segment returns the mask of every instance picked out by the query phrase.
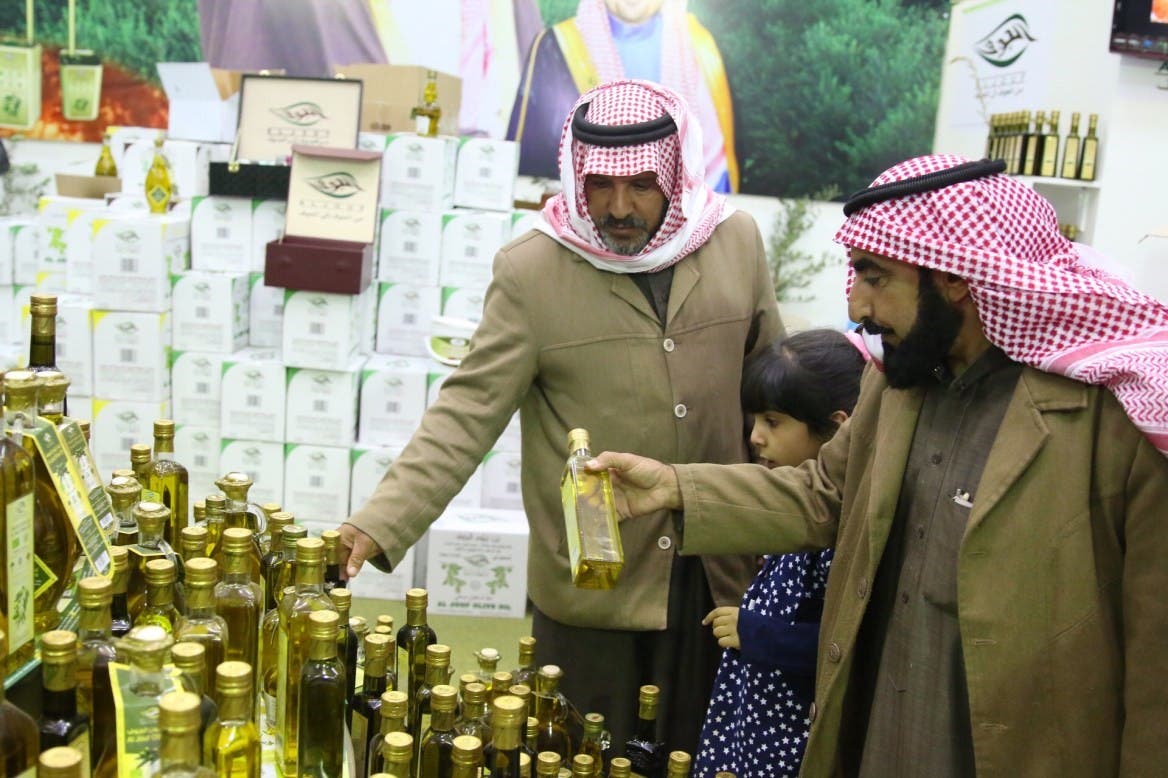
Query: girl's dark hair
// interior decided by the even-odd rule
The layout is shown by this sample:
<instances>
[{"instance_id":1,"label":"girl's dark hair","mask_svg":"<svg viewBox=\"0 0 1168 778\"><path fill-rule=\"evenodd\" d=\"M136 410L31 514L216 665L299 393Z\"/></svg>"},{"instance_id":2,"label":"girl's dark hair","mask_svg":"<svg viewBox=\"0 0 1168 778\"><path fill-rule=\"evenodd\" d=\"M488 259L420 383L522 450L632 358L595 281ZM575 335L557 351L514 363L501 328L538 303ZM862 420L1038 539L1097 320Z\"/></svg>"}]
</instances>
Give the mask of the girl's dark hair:
<instances>
[{"instance_id":1,"label":"girl's dark hair","mask_svg":"<svg viewBox=\"0 0 1168 778\"><path fill-rule=\"evenodd\" d=\"M831 418L832 413L841 409L850 415L858 397L861 374L865 365L865 360L855 345L841 332L829 329L815 329L801 332L775 342L747 361L744 367L741 392L742 410L749 414L771 411L783 413L806 424L812 433L825 439L833 435L838 425Z\"/></svg>"}]
</instances>

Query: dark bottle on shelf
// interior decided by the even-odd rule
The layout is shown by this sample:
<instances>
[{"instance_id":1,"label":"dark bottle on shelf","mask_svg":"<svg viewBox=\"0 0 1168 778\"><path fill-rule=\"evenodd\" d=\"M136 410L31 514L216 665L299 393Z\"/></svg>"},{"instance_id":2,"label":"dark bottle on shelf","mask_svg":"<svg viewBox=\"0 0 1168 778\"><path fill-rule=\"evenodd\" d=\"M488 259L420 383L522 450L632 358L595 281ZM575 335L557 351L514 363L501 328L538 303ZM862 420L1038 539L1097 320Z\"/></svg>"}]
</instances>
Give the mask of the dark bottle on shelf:
<instances>
[{"instance_id":1,"label":"dark bottle on shelf","mask_svg":"<svg viewBox=\"0 0 1168 778\"><path fill-rule=\"evenodd\" d=\"M410 707L408 722L412 728L415 717L416 693L424 678L427 646L437 643L437 636L427 622L428 592L421 588L411 588L406 594L407 623L398 630L396 638L398 657L398 687L407 693Z\"/></svg>"},{"instance_id":2,"label":"dark bottle on shelf","mask_svg":"<svg viewBox=\"0 0 1168 778\"><path fill-rule=\"evenodd\" d=\"M90 734L89 717L77 709L77 634L66 630L54 630L44 634L41 639L42 680L43 686L42 711L39 727L41 750L59 746L66 746L75 748L88 757L90 753Z\"/></svg>"},{"instance_id":3,"label":"dark bottle on shelf","mask_svg":"<svg viewBox=\"0 0 1168 778\"><path fill-rule=\"evenodd\" d=\"M656 685L644 685L640 687L638 717L633 737L626 742L625 752L632 765L632 772L645 778L663 778L667 756L665 744L657 737L657 713L660 691Z\"/></svg>"},{"instance_id":4,"label":"dark bottle on shelf","mask_svg":"<svg viewBox=\"0 0 1168 778\"><path fill-rule=\"evenodd\" d=\"M386 666L389 640L385 635L371 634L365 637L365 664L362 688L350 698L351 736L358 776L363 775L371 745L379 735L381 696L386 690Z\"/></svg>"}]
</instances>

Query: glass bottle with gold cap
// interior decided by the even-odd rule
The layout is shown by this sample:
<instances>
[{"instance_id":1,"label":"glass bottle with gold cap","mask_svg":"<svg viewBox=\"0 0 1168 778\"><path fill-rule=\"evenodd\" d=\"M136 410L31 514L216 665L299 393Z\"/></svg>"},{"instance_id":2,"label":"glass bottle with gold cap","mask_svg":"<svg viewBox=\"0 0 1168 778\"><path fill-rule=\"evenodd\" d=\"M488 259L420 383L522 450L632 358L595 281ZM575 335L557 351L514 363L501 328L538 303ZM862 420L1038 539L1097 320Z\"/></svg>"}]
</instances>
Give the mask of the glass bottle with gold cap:
<instances>
[{"instance_id":1,"label":"glass bottle with gold cap","mask_svg":"<svg viewBox=\"0 0 1168 778\"><path fill-rule=\"evenodd\" d=\"M86 778L89 774L89 765L86 757L80 750L66 746L55 746L45 750L39 755L36 773L37 778Z\"/></svg>"},{"instance_id":2,"label":"glass bottle with gold cap","mask_svg":"<svg viewBox=\"0 0 1168 778\"><path fill-rule=\"evenodd\" d=\"M272 502L269 502L258 505L264 518L264 522L265 530L258 535L258 539L261 550L261 556L266 555L271 548L271 524L272 516L278 513L285 513L279 503Z\"/></svg>"},{"instance_id":3,"label":"glass bottle with gold cap","mask_svg":"<svg viewBox=\"0 0 1168 778\"><path fill-rule=\"evenodd\" d=\"M94 176L110 176L114 177L118 176L118 171L117 166L112 154L111 145L111 130L106 130L103 134L101 147L94 171Z\"/></svg>"},{"instance_id":4,"label":"glass bottle with gold cap","mask_svg":"<svg viewBox=\"0 0 1168 778\"><path fill-rule=\"evenodd\" d=\"M438 100L437 72L428 69L421 103L411 109L411 117L416 122L416 134L429 137L437 137L439 129L439 123L442 113Z\"/></svg>"},{"instance_id":5,"label":"glass bottle with gold cap","mask_svg":"<svg viewBox=\"0 0 1168 778\"><path fill-rule=\"evenodd\" d=\"M228 528L224 533L221 544L224 554L224 572L214 591L214 612L223 619L227 626L225 652L225 659L245 662L253 667L259 667L259 638L262 609L260 587L251 579L249 558L252 542L250 531L242 528Z\"/></svg>"},{"instance_id":6,"label":"glass bottle with gold cap","mask_svg":"<svg viewBox=\"0 0 1168 778\"><path fill-rule=\"evenodd\" d=\"M215 482L226 496L225 511L225 528L232 527L246 528L251 531L253 547L251 558L253 580L258 580L261 575L261 565L262 553L259 542L259 535L266 530L266 518L258 506L252 506L248 501L248 493L253 484L251 477L242 472L229 472ZM211 555L223 564L217 554Z\"/></svg>"},{"instance_id":7,"label":"glass bottle with gold cap","mask_svg":"<svg viewBox=\"0 0 1168 778\"><path fill-rule=\"evenodd\" d=\"M371 739L371 743L367 766L365 774L369 776L384 772L385 754L385 736L393 732L407 733L406 719L408 707L406 693L396 690L382 693L380 711L380 725L378 735Z\"/></svg>"},{"instance_id":8,"label":"glass bottle with gold cap","mask_svg":"<svg viewBox=\"0 0 1168 778\"><path fill-rule=\"evenodd\" d=\"M523 714L524 703L519 699L509 695L503 695L492 702L492 741L484 750L484 758L485 768L493 778L518 778L520 747L524 723Z\"/></svg>"},{"instance_id":9,"label":"glass bottle with gold cap","mask_svg":"<svg viewBox=\"0 0 1168 778\"><path fill-rule=\"evenodd\" d=\"M283 672L280 657L281 610L278 606L266 612L261 622L260 643L259 699L263 707L265 733L276 733L280 717L278 701L278 686ZM295 593L295 586L287 586L283 593L283 597L292 597Z\"/></svg>"},{"instance_id":10,"label":"glass bottle with gold cap","mask_svg":"<svg viewBox=\"0 0 1168 778\"><path fill-rule=\"evenodd\" d=\"M477 650L474 654L478 668L477 675L480 681L490 689L491 687L493 674L499 670L498 666L500 658L500 654L498 650L492 647L484 647Z\"/></svg>"},{"instance_id":11,"label":"glass bottle with gold cap","mask_svg":"<svg viewBox=\"0 0 1168 778\"><path fill-rule=\"evenodd\" d=\"M145 192L148 208L152 214L166 214L174 197L174 189L169 165L163 151L163 147L165 140L164 134L160 133L154 141L154 153L152 161L145 178Z\"/></svg>"},{"instance_id":12,"label":"glass bottle with gold cap","mask_svg":"<svg viewBox=\"0 0 1168 778\"><path fill-rule=\"evenodd\" d=\"M271 591L275 593L273 607L278 605L280 599L279 595L288 586L294 585L297 554L297 543L308 536L307 528L301 525L293 524L288 524L281 530L282 558L278 567L272 569L269 584Z\"/></svg>"},{"instance_id":13,"label":"glass bottle with gold cap","mask_svg":"<svg viewBox=\"0 0 1168 778\"><path fill-rule=\"evenodd\" d=\"M424 679L417 689L414 709L416 714L410 723L410 730L415 742L415 761L418 761L423 734L430 725L432 688L447 683L450 676L450 661L451 651L450 646L443 644L434 644L426 647L426 666Z\"/></svg>"},{"instance_id":14,"label":"glass bottle with gold cap","mask_svg":"<svg viewBox=\"0 0 1168 778\"><path fill-rule=\"evenodd\" d=\"M338 645L338 656L345 668L346 676L346 725L351 728L351 717L350 702L355 694L357 645L356 637L349 623L352 598L351 591L341 588L335 588L328 593L339 616L337 641ZM376 722L371 722L371 729L376 726ZM386 688L393 688L388 684Z\"/></svg>"},{"instance_id":15,"label":"glass bottle with gold cap","mask_svg":"<svg viewBox=\"0 0 1168 778\"><path fill-rule=\"evenodd\" d=\"M589 434L586 430L577 428L570 431L568 437L569 455L564 468L561 483L561 493L573 583L579 588L594 589L610 589L615 586L623 566L623 550L609 472L589 472L584 464L591 459Z\"/></svg>"},{"instance_id":16,"label":"glass bottle with gold cap","mask_svg":"<svg viewBox=\"0 0 1168 778\"><path fill-rule=\"evenodd\" d=\"M571 774L572 778L592 778L597 774L598 768L593 757L585 754L576 754L571 761Z\"/></svg>"},{"instance_id":17,"label":"glass bottle with gold cap","mask_svg":"<svg viewBox=\"0 0 1168 778\"><path fill-rule=\"evenodd\" d=\"M191 520L192 524L205 528L206 512L206 507L204 499L199 499L191 502L191 509L192 513Z\"/></svg>"},{"instance_id":18,"label":"glass bottle with gold cap","mask_svg":"<svg viewBox=\"0 0 1168 778\"><path fill-rule=\"evenodd\" d=\"M174 643L171 649L172 661L175 668L180 674L183 688L200 696L200 745L208 727L217 717L217 703L208 691L209 679L213 676L205 644L188 640Z\"/></svg>"},{"instance_id":19,"label":"glass bottle with gold cap","mask_svg":"<svg viewBox=\"0 0 1168 778\"><path fill-rule=\"evenodd\" d=\"M284 774L292 774L297 768L299 727L299 686L297 681L309 650L309 619L312 612L321 610L336 611L331 601L324 592L323 571L324 543L318 538L305 538L297 541L296 556L296 578L294 595L283 599L280 606L279 651L279 675L277 689L277 710L279 717L277 732Z\"/></svg>"},{"instance_id":20,"label":"glass bottle with gold cap","mask_svg":"<svg viewBox=\"0 0 1168 778\"><path fill-rule=\"evenodd\" d=\"M570 759L575 750L564 722L567 707L561 702L562 698L559 692L559 683L563 676L563 672L559 666L549 664L541 667L537 673L535 695L535 715L539 720L539 735L536 746L536 751L555 751L566 761Z\"/></svg>"},{"instance_id":21,"label":"glass bottle with gold cap","mask_svg":"<svg viewBox=\"0 0 1168 778\"><path fill-rule=\"evenodd\" d=\"M582 737L578 751L593 757L597 766L602 766L607 759L611 743L610 733L605 730L605 719L602 713L590 712L584 715L583 732Z\"/></svg>"},{"instance_id":22,"label":"glass bottle with gold cap","mask_svg":"<svg viewBox=\"0 0 1168 778\"><path fill-rule=\"evenodd\" d=\"M431 718L429 727L421 739L419 778L448 778L452 770L453 760L454 723L457 712L457 689L447 684L438 684L430 689Z\"/></svg>"},{"instance_id":23,"label":"glass bottle with gold cap","mask_svg":"<svg viewBox=\"0 0 1168 778\"><path fill-rule=\"evenodd\" d=\"M416 692L424 678L427 646L437 643L437 637L433 629L429 626L427 617L428 593L424 588L411 588L406 593L406 624L399 629L396 637L398 656L399 688L406 692L410 701L410 711L407 718L412 728L415 718Z\"/></svg>"},{"instance_id":24,"label":"glass bottle with gold cap","mask_svg":"<svg viewBox=\"0 0 1168 778\"><path fill-rule=\"evenodd\" d=\"M139 530L133 514L133 507L141 501L142 488L139 482L134 478L122 476L114 476L105 490L110 498L114 513L118 522L114 537L115 545L129 546L139 543Z\"/></svg>"},{"instance_id":25,"label":"glass bottle with gold cap","mask_svg":"<svg viewBox=\"0 0 1168 778\"><path fill-rule=\"evenodd\" d=\"M203 743L204 760L220 778L259 778L261 770L261 739L255 723L252 667L244 661L225 661L216 667L216 680L218 716L207 728Z\"/></svg>"},{"instance_id":26,"label":"glass bottle with gold cap","mask_svg":"<svg viewBox=\"0 0 1168 778\"><path fill-rule=\"evenodd\" d=\"M198 558L209 558L206 552L209 534L205 526L192 525L183 528L180 534L180 552L183 563Z\"/></svg>"},{"instance_id":27,"label":"glass bottle with gold cap","mask_svg":"<svg viewBox=\"0 0 1168 778\"><path fill-rule=\"evenodd\" d=\"M345 588L345 582L340 575L340 534L338 530L323 530L320 535L325 544L325 580L326 592L338 587Z\"/></svg>"},{"instance_id":28,"label":"glass bottle with gold cap","mask_svg":"<svg viewBox=\"0 0 1168 778\"><path fill-rule=\"evenodd\" d=\"M66 630L54 630L44 634L41 639L42 680L43 685L42 710L39 726L41 748L64 746L75 748L88 755L90 751L90 733L89 716L77 710L77 634Z\"/></svg>"},{"instance_id":29,"label":"glass bottle with gold cap","mask_svg":"<svg viewBox=\"0 0 1168 778\"><path fill-rule=\"evenodd\" d=\"M537 753L535 773L539 778L556 778L559 776L563 761L561 757L558 753L548 751Z\"/></svg>"},{"instance_id":30,"label":"glass bottle with gold cap","mask_svg":"<svg viewBox=\"0 0 1168 778\"><path fill-rule=\"evenodd\" d=\"M382 694L387 690L386 671L390 641L387 636L374 633L365 637L365 663L362 688L350 697L350 728L354 751L355 762L359 765L367 764L371 744L379 733L379 712Z\"/></svg>"},{"instance_id":31,"label":"glass bottle with gold cap","mask_svg":"<svg viewBox=\"0 0 1168 778\"><path fill-rule=\"evenodd\" d=\"M523 754L535 760L538 753L534 745L538 742L539 728L539 720L534 716L527 716L524 732L524 736L521 743L521 750Z\"/></svg>"},{"instance_id":32,"label":"glass bottle with gold cap","mask_svg":"<svg viewBox=\"0 0 1168 778\"><path fill-rule=\"evenodd\" d=\"M309 614L309 651L299 675L298 775L319 778L330 778L342 776L344 751L340 746L345 736L344 716L345 700L344 666L336 655L339 615L334 611L319 610Z\"/></svg>"},{"instance_id":33,"label":"glass bottle with gold cap","mask_svg":"<svg viewBox=\"0 0 1168 778\"><path fill-rule=\"evenodd\" d=\"M174 686L162 670L173 644L172 636L160 626L154 625L136 626L118 642L119 655L128 657L128 683L120 689L121 704L117 705L118 727L133 726L129 718L134 715L156 721L158 701L163 693ZM148 774L158 754L157 728L144 728L145 738L133 741L123 740L121 733L105 748L94 770L95 778L116 778L119 773L119 745L125 746L128 758L140 761Z\"/></svg>"},{"instance_id":34,"label":"glass bottle with gold cap","mask_svg":"<svg viewBox=\"0 0 1168 778\"><path fill-rule=\"evenodd\" d=\"M113 585L110 579L100 576L82 578L78 584L78 599L80 607L76 671L77 687L77 704L79 712L89 716L91 724L90 751L86 756L88 765L97 761L105 744L113 739L114 703L108 670L109 662L118 660L111 627L111 605L113 594Z\"/></svg>"},{"instance_id":35,"label":"glass bottle with gold cap","mask_svg":"<svg viewBox=\"0 0 1168 778\"><path fill-rule=\"evenodd\" d=\"M155 775L161 778L215 778L216 772L202 765L202 746L200 738L200 701L198 695L184 691L173 691L162 695L159 704L160 755L160 768Z\"/></svg>"},{"instance_id":36,"label":"glass bottle with gold cap","mask_svg":"<svg viewBox=\"0 0 1168 778\"><path fill-rule=\"evenodd\" d=\"M27 370L32 372L59 371L56 359L56 322L58 311L57 295L33 294L30 298L29 308L30 316L30 344Z\"/></svg>"},{"instance_id":37,"label":"glass bottle with gold cap","mask_svg":"<svg viewBox=\"0 0 1168 778\"><path fill-rule=\"evenodd\" d=\"M33 658L35 629L34 608L36 563L34 558L35 526L35 463L24 447L22 433L26 421L32 423L27 410L23 412L13 408L11 403L5 407L5 422L9 434L0 434L0 524L3 530L0 545L0 590L3 594L0 604L0 627L8 636L7 653L3 656L4 675L10 674ZM5 375L1 387L21 383L11 372ZM35 377L25 371L29 381L35 384Z\"/></svg>"},{"instance_id":38,"label":"glass bottle with gold cap","mask_svg":"<svg viewBox=\"0 0 1168 778\"><path fill-rule=\"evenodd\" d=\"M4 684L0 682L0 766L4 771L4 775L19 778L30 778L34 773L39 747L38 729L35 721L22 710L5 698ZM0 647L6 646L6 633L0 632Z\"/></svg>"},{"instance_id":39,"label":"glass bottle with gold cap","mask_svg":"<svg viewBox=\"0 0 1168 778\"><path fill-rule=\"evenodd\" d=\"M670 752L668 760L666 774L667 778L688 778L690 774L692 760L690 754L684 751L678 750Z\"/></svg>"},{"instance_id":40,"label":"glass bottle with gold cap","mask_svg":"<svg viewBox=\"0 0 1168 778\"><path fill-rule=\"evenodd\" d=\"M218 563L214 560L205 557L191 560L186 566L186 612L179 617L175 630L176 641L199 643L204 646L206 653L208 692L211 696L215 696L214 680L215 676L213 670L226 658L229 630L226 621L215 612L215 588L218 581Z\"/></svg>"},{"instance_id":41,"label":"glass bottle with gold cap","mask_svg":"<svg viewBox=\"0 0 1168 778\"><path fill-rule=\"evenodd\" d=\"M129 612L127 589L130 573L130 561L128 548L124 546L113 546L111 550L111 575L112 597L110 606L111 620L111 632L116 639L125 635L130 631L132 624Z\"/></svg>"},{"instance_id":42,"label":"glass bottle with gold cap","mask_svg":"<svg viewBox=\"0 0 1168 778\"><path fill-rule=\"evenodd\" d=\"M513 683L526 685L530 688L534 688L535 679L538 669L535 659L535 653L536 639L529 635L518 638L518 665L512 672Z\"/></svg>"},{"instance_id":43,"label":"glass bottle with gold cap","mask_svg":"<svg viewBox=\"0 0 1168 778\"><path fill-rule=\"evenodd\" d=\"M509 671L497 671L492 676L491 683L488 689L488 697L491 702L496 698L510 693L510 690L513 685L513 677Z\"/></svg>"},{"instance_id":44,"label":"glass bottle with gold cap","mask_svg":"<svg viewBox=\"0 0 1168 778\"><path fill-rule=\"evenodd\" d=\"M138 527L139 537L138 543L128 547L131 555L131 572L128 588L129 605L131 618L137 623L138 614L143 605L146 586L146 567L151 560L164 559L171 563L173 570L173 580L177 582L179 559L178 555L164 537L164 532L170 517L170 510L160 503L141 501L132 508L132 515ZM179 599L177 591L174 591L175 599Z\"/></svg>"},{"instance_id":45,"label":"glass bottle with gold cap","mask_svg":"<svg viewBox=\"0 0 1168 778\"><path fill-rule=\"evenodd\" d=\"M158 495L160 501L170 509L171 517L165 532L165 540L173 546L179 543L181 529L189 524L188 501L189 477L187 469L174 459L174 446L175 424L173 420L159 419L154 422L154 457L148 472L149 489Z\"/></svg>"},{"instance_id":46,"label":"glass bottle with gold cap","mask_svg":"<svg viewBox=\"0 0 1168 778\"><path fill-rule=\"evenodd\" d=\"M413 775L413 738L408 733L394 732L386 735L384 739L383 751L384 755L384 772L378 775L407 776Z\"/></svg>"},{"instance_id":47,"label":"glass bottle with gold cap","mask_svg":"<svg viewBox=\"0 0 1168 778\"><path fill-rule=\"evenodd\" d=\"M657 713L660 694L659 686L651 685L642 685L639 691L638 719L635 725L633 737L626 742L625 749L626 756L631 760L633 772L646 778L659 778L663 775L667 756L665 744L657 738Z\"/></svg>"},{"instance_id":48,"label":"glass bottle with gold cap","mask_svg":"<svg viewBox=\"0 0 1168 778\"><path fill-rule=\"evenodd\" d=\"M158 494L151 490L149 477L153 457L151 445L144 443L135 443L130 446L130 464L135 476L141 485L143 490L140 500L155 502L162 502Z\"/></svg>"},{"instance_id":49,"label":"glass bottle with gold cap","mask_svg":"<svg viewBox=\"0 0 1168 778\"><path fill-rule=\"evenodd\" d=\"M482 742L479 738L468 735L457 735L452 741L451 758L452 766L450 778L478 778L483 764Z\"/></svg>"},{"instance_id":50,"label":"glass bottle with gold cap","mask_svg":"<svg viewBox=\"0 0 1168 778\"><path fill-rule=\"evenodd\" d=\"M49 509L55 518L51 531L48 523L43 523L37 538L37 554L58 576L59 598L71 585L73 568L80 553L80 547L71 519L59 494L50 481L47 464L37 455L37 459L42 463L44 480L38 484L38 489L44 488L45 493L37 497ZM67 376L56 370L46 370L37 374L42 381L37 396L38 415L57 427L64 419L66 394L70 382ZM35 449L29 439L25 444L31 455ZM63 538L63 543L58 544L57 537Z\"/></svg>"},{"instance_id":51,"label":"glass bottle with gold cap","mask_svg":"<svg viewBox=\"0 0 1168 778\"><path fill-rule=\"evenodd\" d=\"M145 563L145 589L144 604L137 616L133 617L134 626L156 625L172 635L180 614L174 604L174 587L176 572L174 562L166 558L154 558Z\"/></svg>"},{"instance_id":52,"label":"glass bottle with gold cap","mask_svg":"<svg viewBox=\"0 0 1168 778\"><path fill-rule=\"evenodd\" d=\"M488 694L486 687L480 682L474 681L463 686L462 707L461 715L456 723L456 734L475 736L485 743L491 742L491 733L489 719Z\"/></svg>"},{"instance_id":53,"label":"glass bottle with gold cap","mask_svg":"<svg viewBox=\"0 0 1168 778\"><path fill-rule=\"evenodd\" d=\"M613 757L609 766L609 778L631 778L631 763L629 759L625 757Z\"/></svg>"},{"instance_id":54,"label":"glass bottle with gold cap","mask_svg":"<svg viewBox=\"0 0 1168 778\"><path fill-rule=\"evenodd\" d=\"M205 527L208 533L207 555L213 558L218 551L221 537L226 525L226 496L219 494L209 495L204 498L205 514Z\"/></svg>"},{"instance_id":55,"label":"glass bottle with gold cap","mask_svg":"<svg viewBox=\"0 0 1168 778\"><path fill-rule=\"evenodd\" d=\"M282 535L283 528L291 524L294 516L289 512L283 511L276 511L269 515L267 527L268 549L261 558L261 575L259 581L263 595L262 603L265 611L275 607L275 572L283 562L284 554Z\"/></svg>"}]
</instances>

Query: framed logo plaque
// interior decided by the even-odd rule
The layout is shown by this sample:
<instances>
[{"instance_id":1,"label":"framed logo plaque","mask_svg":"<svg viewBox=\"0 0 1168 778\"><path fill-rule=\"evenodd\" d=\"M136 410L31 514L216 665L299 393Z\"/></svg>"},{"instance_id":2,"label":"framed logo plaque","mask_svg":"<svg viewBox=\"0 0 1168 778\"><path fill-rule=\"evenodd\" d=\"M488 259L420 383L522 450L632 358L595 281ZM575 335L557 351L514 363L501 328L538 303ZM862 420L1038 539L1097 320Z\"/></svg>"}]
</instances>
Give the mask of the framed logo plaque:
<instances>
[{"instance_id":1,"label":"framed logo plaque","mask_svg":"<svg viewBox=\"0 0 1168 778\"><path fill-rule=\"evenodd\" d=\"M360 128L363 82L358 80L306 78L245 74L241 81L238 132L238 146L235 158L241 161L287 163L294 145L355 149Z\"/></svg>"}]
</instances>

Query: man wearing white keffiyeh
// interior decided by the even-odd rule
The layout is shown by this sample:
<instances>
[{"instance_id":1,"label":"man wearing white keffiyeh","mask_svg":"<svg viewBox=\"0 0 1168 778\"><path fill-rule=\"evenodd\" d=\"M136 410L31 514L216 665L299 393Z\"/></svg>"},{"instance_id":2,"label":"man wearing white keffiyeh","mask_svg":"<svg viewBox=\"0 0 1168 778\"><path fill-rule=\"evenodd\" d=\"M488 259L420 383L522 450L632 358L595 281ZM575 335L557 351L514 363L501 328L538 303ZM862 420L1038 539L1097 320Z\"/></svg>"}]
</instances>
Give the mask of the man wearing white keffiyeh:
<instances>
[{"instance_id":1,"label":"man wearing white keffiyeh","mask_svg":"<svg viewBox=\"0 0 1168 778\"><path fill-rule=\"evenodd\" d=\"M560 152L562 193L548 201L540 226L498 252L480 323L464 361L449 377L412 438L370 498L340 529L353 575L367 559L384 568L398 563L473 474L518 408L520 414L523 500L529 527L527 577L538 663L555 663L566 669L560 688L581 712L601 712L620 752L635 726L639 685L661 686L659 721L666 747L694 752L721 650L700 619L716 605L737 605L757 569L752 555L678 558L671 513L664 511L621 534L626 558L619 583L613 591L577 590L571 582L559 487L569 429L587 428L594 448L635 447L677 461L746 462L748 455L738 394L744 360L782 334L761 236L752 218L731 208L703 179L701 130L683 98L648 81L615 81L585 93L564 120Z\"/></svg>"},{"instance_id":2,"label":"man wearing white keffiyeh","mask_svg":"<svg viewBox=\"0 0 1168 778\"><path fill-rule=\"evenodd\" d=\"M1167 759L1168 586L1168 460L1164 450L1168 310L1082 257L1090 253L1060 236L1053 208L1029 186L1001 174L1003 164L935 154L898 164L848 200L837 240L848 247L851 266L849 313L883 343L883 358L866 373L855 413L813 462L774 470L712 465L666 465L629 454L602 453L593 465L612 469L619 503L627 514L684 508L683 553L777 552L836 547L824 608L815 699L802 775L1101 776L1160 774Z\"/></svg>"}]
</instances>

